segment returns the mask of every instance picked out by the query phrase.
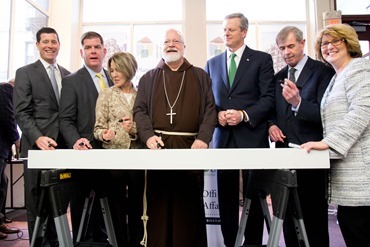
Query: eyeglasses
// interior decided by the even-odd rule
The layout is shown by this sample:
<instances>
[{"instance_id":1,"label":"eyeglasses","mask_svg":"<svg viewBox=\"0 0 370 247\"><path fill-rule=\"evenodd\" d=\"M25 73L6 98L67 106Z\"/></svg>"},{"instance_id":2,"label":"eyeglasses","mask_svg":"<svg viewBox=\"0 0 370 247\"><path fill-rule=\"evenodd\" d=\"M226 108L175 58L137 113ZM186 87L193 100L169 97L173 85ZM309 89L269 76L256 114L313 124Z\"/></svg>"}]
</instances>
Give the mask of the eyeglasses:
<instances>
[{"instance_id":1,"label":"eyeglasses","mask_svg":"<svg viewBox=\"0 0 370 247\"><path fill-rule=\"evenodd\" d=\"M169 46L172 42L172 44L177 45L184 43L183 42L179 40L165 40L163 44L166 46Z\"/></svg>"},{"instance_id":2,"label":"eyeglasses","mask_svg":"<svg viewBox=\"0 0 370 247\"><path fill-rule=\"evenodd\" d=\"M327 48L329 44L332 44L333 46L337 46L341 44L341 43L345 41L344 39L335 39L329 42L327 41L321 43L320 45L322 49Z\"/></svg>"}]
</instances>

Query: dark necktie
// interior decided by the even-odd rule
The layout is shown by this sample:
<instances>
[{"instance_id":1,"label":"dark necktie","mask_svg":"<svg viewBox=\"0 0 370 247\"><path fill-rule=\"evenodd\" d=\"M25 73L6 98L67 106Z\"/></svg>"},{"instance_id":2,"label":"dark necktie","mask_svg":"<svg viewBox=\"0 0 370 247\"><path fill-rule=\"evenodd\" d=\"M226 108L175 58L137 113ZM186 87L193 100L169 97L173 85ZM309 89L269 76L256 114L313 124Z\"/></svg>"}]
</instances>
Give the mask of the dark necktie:
<instances>
[{"instance_id":1,"label":"dark necktie","mask_svg":"<svg viewBox=\"0 0 370 247\"><path fill-rule=\"evenodd\" d=\"M288 79L293 82L296 83L295 72L297 69L296 69L292 67L291 69L290 67L289 74L289 78Z\"/></svg>"},{"instance_id":2,"label":"dark necktie","mask_svg":"<svg viewBox=\"0 0 370 247\"><path fill-rule=\"evenodd\" d=\"M56 69L54 65L49 65L50 71L50 78L51 82L56 98L59 104L59 90L55 75L55 69Z\"/></svg>"},{"instance_id":3,"label":"dark necktie","mask_svg":"<svg viewBox=\"0 0 370 247\"><path fill-rule=\"evenodd\" d=\"M229 84L231 88L232 85L235 77L236 71L236 63L234 57L235 59L236 54L234 53L233 53L229 56L231 57L229 71Z\"/></svg>"}]
</instances>

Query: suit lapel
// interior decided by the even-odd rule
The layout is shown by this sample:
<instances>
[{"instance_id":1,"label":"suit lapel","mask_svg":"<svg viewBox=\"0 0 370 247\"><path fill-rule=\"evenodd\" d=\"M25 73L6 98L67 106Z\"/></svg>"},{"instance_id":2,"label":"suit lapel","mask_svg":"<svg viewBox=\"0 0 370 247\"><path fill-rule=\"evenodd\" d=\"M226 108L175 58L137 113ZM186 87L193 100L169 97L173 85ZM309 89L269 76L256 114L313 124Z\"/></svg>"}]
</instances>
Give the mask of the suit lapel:
<instances>
[{"instance_id":1,"label":"suit lapel","mask_svg":"<svg viewBox=\"0 0 370 247\"><path fill-rule=\"evenodd\" d=\"M281 82L280 81L285 79L286 77L287 79L288 71L289 67L287 66L283 68L284 69L280 72L280 77L275 79L278 81L276 83L280 84L278 85L276 85L280 88L279 92L280 92L277 97L279 97L282 103L282 106L288 116L292 115L291 106L285 99L282 94L282 87L280 85Z\"/></svg>"},{"instance_id":2,"label":"suit lapel","mask_svg":"<svg viewBox=\"0 0 370 247\"><path fill-rule=\"evenodd\" d=\"M305 84L311 76L313 72L312 67L311 59L309 57L304 66L302 70L296 83L297 87L301 89Z\"/></svg>"},{"instance_id":3,"label":"suit lapel","mask_svg":"<svg viewBox=\"0 0 370 247\"><path fill-rule=\"evenodd\" d=\"M67 71L62 67L58 65L58 66L61 76L62 79L68 75Z\"/></svg>"},{"instance_id":4,"label":"suit lapel","mask_svg":"<svg viewBox=\"0 0 370 247\"><path fill-rule=\"evenodd\" d=\"M239 82L244 76L244 73L246 73L251 59L252 53L250 49L246 46L239 63L236 73L233 84L231 89L235 88L236 86Z\"/></svg>"},{"instance_id":5,"label":"suit lapel","mask_svg":"<svg viewBox=\"0 0 370 247\"><path fill-rule=\"evenodd\" d=\"M58 102L55 95L54 90L51 83L49 76L45 68L40 60L39 60L34 63L35 69L38 72L34 74L38 74L43 76L42 77L40 81L40 83L44 83L45 85L45 87L44 88L49 91L49 96L50 94L53 99L54 103L56 103L58 106Z\"/></svg>"},{"instance_id":6,"label":"suit lapel","mask_svg":"<svg viewBox=\"0 0 370 247\"><path fill-rule=\"evenodd\" d=\"M228 91L230 89L228 79L227 61L227 52L225 51L222 55L220 60L219 61L219 69L221 76L222 80L224 84Z\"/></svg>"},{"instance_id":7,"label":"suit lapel","mask_svg":"<svg viewBox=\"0 0 370 247\"><path fill-rule=\"evenodd\" d=\"M98 92L96 88L95 84L90 74L86 68L84 66L79 72L81 79L81 80L85 85L85 86L90 93L95 97L97 98L98 96Z\"/></svg>"}]
</instances>

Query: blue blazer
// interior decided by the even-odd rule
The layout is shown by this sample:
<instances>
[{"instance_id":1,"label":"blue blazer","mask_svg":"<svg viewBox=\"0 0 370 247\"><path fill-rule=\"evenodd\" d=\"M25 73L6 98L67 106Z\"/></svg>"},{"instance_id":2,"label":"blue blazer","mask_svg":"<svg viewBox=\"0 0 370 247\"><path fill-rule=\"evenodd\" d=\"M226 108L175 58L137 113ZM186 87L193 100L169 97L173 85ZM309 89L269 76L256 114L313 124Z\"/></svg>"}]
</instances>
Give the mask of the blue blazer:
<instances>
[{"instance_id":1,"label":"blue blazer","mask_svg":"<svg viewBox=\"0 0 370 247\"><path fill-rule=\"evenodd\" d=\"M13 108L13 86L9 83L1 83L0 86L0 158L7 159L9 156L11 150L11 146L19 139L19 134L17 129L17 125L15 121L14 113Z\"/></svg>"},{"instance_id":2,"label":"blue blazer","mask_svg":"<svg viewBox=\"0 0 370 247\"><path fill-rule=\"evenodd\" d=\"M299 89L302 100L297 114L295 115L291 109L291 105L286 101L282 95L282 88L280 85L280 81L288 77L288 66L285 67L275 75L275 89L276 107L274 117L271 122L279 127L287 138L284 143L276 143L276 147L287 147L289 142L293 143L300 144L310 141L318 141L323 138L322 127L320 112L320 106L323 95L331 79L335 72L332 68L319 61L314 60L308 57L308 59L299 76L296 84Z\"/></svg>"},{"instance_id":3,"label":"blue blazer","mask_svg":"<svg viewBox=\"0 0 370 247\"><path fill-rule=\"evenodd\" d=\"M213 145L217 148L226 148L230 137L234 139L238 147L243 148L266 148L269 146L268 139L268 122L274 106L274 74L272 58L269 54L246 47L240 60L232 87L229 88L226 51L208 61L205 69L210 76L212 81L212 88L216 104L217 112L228 109L245 110L249 117L249 122L242 122L236 126L227 126L223 127L218 124L213 136Z\"/></svg>"}]
</instances>

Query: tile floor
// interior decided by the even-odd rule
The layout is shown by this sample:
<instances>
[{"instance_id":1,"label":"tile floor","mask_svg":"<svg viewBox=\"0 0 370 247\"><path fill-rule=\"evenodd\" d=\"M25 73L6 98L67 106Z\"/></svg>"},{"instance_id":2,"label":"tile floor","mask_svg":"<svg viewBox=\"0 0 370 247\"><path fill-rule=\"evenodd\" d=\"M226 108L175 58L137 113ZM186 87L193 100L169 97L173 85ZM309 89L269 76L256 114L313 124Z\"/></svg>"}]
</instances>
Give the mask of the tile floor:
<instances>
[{"instance_id":1,"label":"tile floor","mask_svg":"<svg viewBox=\"0 0 370 247\"><path fill-rule=\"evenodd\" d=\"M22 231L17 234L12 234L8 235L7 239L3 240L0 240L0 247L29 247L28 233L26 219L26 214L24 209L19 209L8 213L7 216L13 220L13 223L9 224L14 227L18 227ZM338 225L337 225L335 212L329 211L329 223L330 243L330 247L345 247L345 245ZM283 239L280 239L280 247L285 247ZM267 243L267 234L265 234L265 239L264 243Z\"/></svg>"}]
</instances>

